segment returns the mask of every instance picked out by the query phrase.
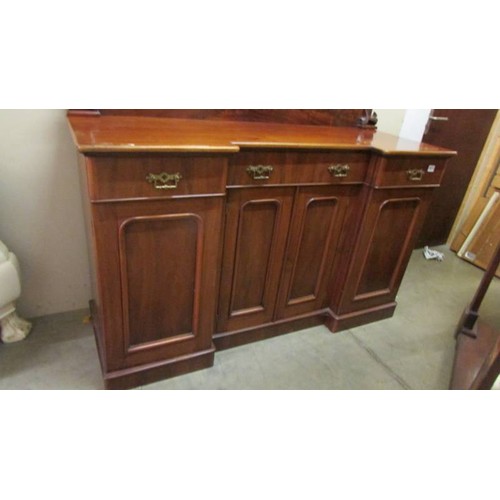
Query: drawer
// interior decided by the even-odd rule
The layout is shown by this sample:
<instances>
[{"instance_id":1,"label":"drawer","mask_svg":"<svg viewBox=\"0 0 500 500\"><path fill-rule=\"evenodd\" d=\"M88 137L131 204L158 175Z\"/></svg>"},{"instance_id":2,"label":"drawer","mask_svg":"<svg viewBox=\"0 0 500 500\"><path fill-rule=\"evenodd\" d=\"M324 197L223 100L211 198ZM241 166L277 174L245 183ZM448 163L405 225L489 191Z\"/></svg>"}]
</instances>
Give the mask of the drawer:
<instances>
[{"instance_id":1,"label":"drawer","mask_svg":"<svg viewBox=\"0 0 500 500\"><path fill-rule=\"evenodd\" d=\"M440 159L407 157L405 158L384 158L378 168L375 176L374 187L436 187L440 185L444 172L446 160Z\"/></svg>"},{"instance_id":2,"label":"drawer","mask_svg":"<svg viewBox=\"0 0 500 500\"><path fill-rule=\"evenodd\" d=\"M128 156L98 156L88 159L88 176L90 197L92 201L127 199L156 198L161 197L169 198L179 196L217 194L225 193L227 159L221 156L183 155L132 155Z\"/></svg>"},{"instance_id":3,"label":"drawer","mask_svg":"<svg viewBox=\"0 0 500 500\"><path fill-rule=\"evenodd\" d=\"M330 184L343 184L364 183L366 175L370 156L370 153L342 152L331 152L259 151L243 151L229 159L228 187L268 185Z\"/></svg>"}]
</instances>

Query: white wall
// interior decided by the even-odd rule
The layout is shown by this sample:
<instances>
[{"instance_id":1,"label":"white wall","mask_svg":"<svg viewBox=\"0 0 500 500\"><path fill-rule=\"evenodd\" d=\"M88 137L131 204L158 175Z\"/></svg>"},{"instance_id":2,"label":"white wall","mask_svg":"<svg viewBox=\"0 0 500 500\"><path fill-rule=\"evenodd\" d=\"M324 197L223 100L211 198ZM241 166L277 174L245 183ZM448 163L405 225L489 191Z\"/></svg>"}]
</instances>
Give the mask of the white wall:
<instances>
[{"instance_id":1,"label":"white wall","mask_svg":"<svg viewBox=\"0 0 500 500\"><path fill-rule=\"evenodd\" d=\"M384 132L404 138L420 142L422 139L431 109L376 109L373 111L377 112L378 119L377 130Z\"/></svg>"},{"instance_id":2,"label":"white wall","mask_svg":"<svg viewBox=\"0 0 500 500\"><path fill-rule=\"evenodd\" d=\"M424 134L425 130L431 110L432 109L407 109L405 115L404 120L400 132L400 137L417 141L421 141Z\"/></svg>"},{"instance_id":3,"label":"white wall","mask_svg":"<svg viewBox=\"0 0 500 500\"><path fill-rule=\"evenodd\" d=\"M406 109L374 109L378 117L377 130L383 132L388 133L394 135L399 135L406 113Z\"/></svg>"},{"instance_id":4,"label":"white wall","mask_svg":"<svg viewBox=\"0 0 500 500\"><path fill-rule=\"evenodd\" d=\"M69 131L64 110L0 110L0 239L18 256L22 269L22 296L18 304L19 312L27 317L37 316L87 307L90 287L88 260L77 166L76 152Z\"/></svg>"}]
</instances>

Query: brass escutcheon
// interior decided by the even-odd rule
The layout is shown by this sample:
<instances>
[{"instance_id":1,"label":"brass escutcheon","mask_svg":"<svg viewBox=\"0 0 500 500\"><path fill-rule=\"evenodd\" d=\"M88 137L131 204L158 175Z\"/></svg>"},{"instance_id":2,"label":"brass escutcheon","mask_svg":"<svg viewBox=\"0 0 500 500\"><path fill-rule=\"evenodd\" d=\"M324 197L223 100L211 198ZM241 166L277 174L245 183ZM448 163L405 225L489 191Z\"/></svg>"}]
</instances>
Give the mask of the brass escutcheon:
<instances>
[{"instance_id":1,"label":"brass escutcheon","mask_svg":"<svg viewBox=\"0 0 500 500\"><path fill-rule=\"evenodd\" d=\"M328 167L328 171L335 177L347 177L348 174L350 170L350 166L347 164L337 164Z\"/></svg>"},{"instance_id":2,"label":"brass escutcheon","mask_svg":"<svg viewBox=\"0 0 500 500\"><path fill-rule=\"evenodd\" d=\"M249 166L246 170L249 175L255 180L266 180L270 178L270 174L273 172L274 168L271 166L264 166L261 165L257 166Z\"/></svg>"},{"instance_id":3,"label":"brass escutcheon","mask_svg":"<svg viewBox=\"0 0 500 500\"><path fill-rule=\"evenodd\" d=\"M170 174L163 172L159 174L155 174L149 173L146 179L148 183L153 184L155 188L160 190L171 189L176 189L180 180L182 179L181 173Z\"/></svg>"},{"instance_id":4,"label":"brass escutcheon","mask_svg":"<svg viewBox=\"0 0 500 500\"><path fill-rule=\"evenodd\" d=\"M408 179L411 181L420 181L423 179L424 173L425 173L423 169L411 169L407 171Z\"/></svg>"}]
</instances>

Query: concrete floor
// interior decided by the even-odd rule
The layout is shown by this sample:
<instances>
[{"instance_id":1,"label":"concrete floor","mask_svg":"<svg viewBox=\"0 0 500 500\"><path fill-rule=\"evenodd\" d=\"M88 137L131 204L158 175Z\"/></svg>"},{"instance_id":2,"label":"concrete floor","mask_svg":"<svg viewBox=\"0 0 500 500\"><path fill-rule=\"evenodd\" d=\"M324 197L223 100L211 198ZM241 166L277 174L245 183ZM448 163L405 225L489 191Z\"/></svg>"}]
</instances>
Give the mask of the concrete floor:
<instances>
[{"instance_id":1,"label":"concrete floor","mask_svg":"<svg viewBox=\"0 0 500 500\"><path fill-rule=\"evenodd\" d=\"M440 247L445 254L445 262L425 261L420 250L414 252L398 297L398 307L393 318L333 335L324 327L318 327L216 353L215 364L212 368L145 386L140 389L447 389L451 373L455 344L453 333L464 307L470 301L483 272L459 259L444 247ZM24 342L0 346L0 389L102 389L101 373L91 326L83 322L88 311L83 310L34 319L34 330ZM480 314L486 320L500 325L500 280L495 278Z\"/></svg>"}]
</instances>

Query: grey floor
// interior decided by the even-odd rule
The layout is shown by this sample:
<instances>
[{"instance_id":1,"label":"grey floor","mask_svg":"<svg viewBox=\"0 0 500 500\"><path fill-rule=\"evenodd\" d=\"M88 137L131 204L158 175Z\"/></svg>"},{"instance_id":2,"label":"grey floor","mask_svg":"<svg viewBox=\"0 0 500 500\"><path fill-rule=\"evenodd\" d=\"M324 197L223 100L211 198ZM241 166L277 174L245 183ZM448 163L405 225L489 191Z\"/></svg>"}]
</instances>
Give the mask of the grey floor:
<instances>
[{"instance_id":1,"label":"grey floor","mask_svg":"<svg viewBox=\"0 0 500 500\"><path fill-rule=\"evenodd\" d=\"M444 389L448 387L452 366L455 342L453 336L454 329L465 306L470 300L482 276L482 271L462 261L444 247L439 247L445 254L445 262L425 261L420 250L414 252L398 297L398 307L393 318L332 335L325 327L317 327L216 353L215 364L212 368L145 386L140 389ZM91 326L84 321L88 311L83 310L34 319L34 330L24 342L0 346L0 389L103 389L101 375ZM486 320L500 324L500 280L495 279L481 310L481 316Z\"/></svg>"}]
</instances>

